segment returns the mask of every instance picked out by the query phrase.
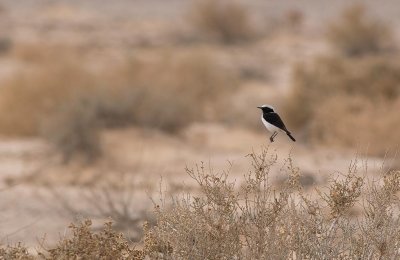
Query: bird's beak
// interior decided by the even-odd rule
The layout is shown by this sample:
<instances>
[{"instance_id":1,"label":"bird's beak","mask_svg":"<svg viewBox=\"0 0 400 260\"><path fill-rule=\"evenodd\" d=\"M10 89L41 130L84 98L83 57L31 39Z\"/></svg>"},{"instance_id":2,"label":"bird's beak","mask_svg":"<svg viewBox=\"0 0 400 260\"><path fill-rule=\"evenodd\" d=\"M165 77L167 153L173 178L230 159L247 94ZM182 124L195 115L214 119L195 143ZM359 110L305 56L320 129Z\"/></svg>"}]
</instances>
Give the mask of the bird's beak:
<instances>
[{"instance_id":1,"label":"bird's beak","mask_svg":"<svg viewBox=\"0 0 400 260\"><path fill-rule=\"evenodd\" d=\"M263 108L259 106L257 108L261 109Z\"/></svg>"}]
</instances>

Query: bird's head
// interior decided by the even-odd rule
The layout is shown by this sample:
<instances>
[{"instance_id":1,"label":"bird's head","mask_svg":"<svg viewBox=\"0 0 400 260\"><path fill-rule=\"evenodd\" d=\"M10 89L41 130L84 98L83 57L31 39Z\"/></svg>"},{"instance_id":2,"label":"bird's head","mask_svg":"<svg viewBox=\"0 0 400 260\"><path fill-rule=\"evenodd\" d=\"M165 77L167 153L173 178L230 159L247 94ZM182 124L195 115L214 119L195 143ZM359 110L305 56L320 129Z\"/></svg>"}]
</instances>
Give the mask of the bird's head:
<instances>
[{"instance_id":1,"label":"bird's head","mask_svg":"<svg viewBox=\"0 0 400 260\"><path fill-rule=\"evenodd\" d=\"M260 109L265 113L267 113L274 112L274 108L272 106L268 105L264 105L256 107Z\"/></svg>"}]
</instances>

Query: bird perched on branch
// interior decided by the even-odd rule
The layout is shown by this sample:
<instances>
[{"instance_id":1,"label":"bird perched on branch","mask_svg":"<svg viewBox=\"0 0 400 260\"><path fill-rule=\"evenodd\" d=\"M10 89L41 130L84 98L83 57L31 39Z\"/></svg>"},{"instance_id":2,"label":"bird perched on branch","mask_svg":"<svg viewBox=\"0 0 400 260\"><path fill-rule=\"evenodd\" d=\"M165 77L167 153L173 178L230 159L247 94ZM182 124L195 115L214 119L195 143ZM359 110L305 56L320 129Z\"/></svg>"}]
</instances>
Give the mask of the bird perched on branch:
<instances>
[{"instance_id":1,"label":"bird perched on branch","mask_svg":"<svg viewBox=\"0 0 400 260\"><path fill-rule=\"evenodd\" d=\"M272 133L272 134L269 141L274 142L274 139L280 131L284 132L288 135L291 140L295 142L296 141L295 139L288 130L279 115L275 112L273 107L269 105L263 105L258 107L258 108L262 110L262 114L261 119L268 131Z\"/></svg>"}]
</instances>

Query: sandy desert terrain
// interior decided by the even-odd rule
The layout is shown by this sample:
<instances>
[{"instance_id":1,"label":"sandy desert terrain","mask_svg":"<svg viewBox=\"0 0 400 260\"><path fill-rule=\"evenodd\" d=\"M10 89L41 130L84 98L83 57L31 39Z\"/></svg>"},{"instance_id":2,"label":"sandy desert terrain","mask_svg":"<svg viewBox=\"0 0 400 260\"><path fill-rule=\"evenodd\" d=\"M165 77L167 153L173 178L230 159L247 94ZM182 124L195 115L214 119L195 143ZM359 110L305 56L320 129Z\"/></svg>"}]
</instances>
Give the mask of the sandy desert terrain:
<instances>
[{"instance_id":1,"label":"sandy desert terrain","mask_svg":"<svg viewBox=\"0 0 400 260\"><path fill-rule=\"evenodd\" d=\"M313 57L329 50L324 34L326 24L338 17L341 11L350 5L349 1L333 1L329 3L313 0L289 1L238 1L249 10L254 26L265 30L257 40L250 43L226 46L207 41L198 41L187 20L193 5L193 1L175 0L98 1L34 0L17 1L1 0L0 5L0 49L5 48L0 57L0 87L20 72L35 70L35 61L38 47L64 48L78 53L78 61L83 63L96 75L122 65L128 55L151 62L162 56L184 56L199 52L215 58L225 68L239 74L239 80L234 81L237 87L216 100L222 104L202 121L195 120L176 134L137 125L101 129L100 134L101 158L88 165L78 158L63 165L60 153L42 136L0 134L0 167L1 207L0 228L1 244L13 244L21 241L33 250L44 237L45 243L51 245L66 234L68 224L77 219L92 218L98 227L108 217L113 217L117 227L135 241L139 239L143 220L151 219L153 205L149 197L157 197L160 181L170 194L196 189L196 184L185 172L185 167L194 167L202 161L215 172L230 169L229 176L239 184L250 166L247 154L267 146L278 155L278 164L271 175L272 181L278 185L285 180L280 169L289 155L301 170L305 187L323 187L329 177L336 172L346 172L350 162L358 156L361 164L368 162L368 174L373 175L382 168L397 164L398 160L377 155L367 155L370 143L360 143L352 148L309 143L303 130L292 132L298 141L293 143L281 133L272 145L260 121L260 113L256 106L270 102L281 111L291 90L293 63L307 62ZM375 1L363 1L370 13L388 22L398 39L400 5L395 0ZM299 28L288 22L287 17L293 10L302 16ZM221 114L233 111L233 116L223 120ZM106 206L110 199L114 201L117 209ZM51 59L57 59L56 55L49 53ZM392 153L396 144L388 148ZM197 105L194 99L190 106ZM179 117L183 110L174 116Z\"/></svg>"}]
</instances>

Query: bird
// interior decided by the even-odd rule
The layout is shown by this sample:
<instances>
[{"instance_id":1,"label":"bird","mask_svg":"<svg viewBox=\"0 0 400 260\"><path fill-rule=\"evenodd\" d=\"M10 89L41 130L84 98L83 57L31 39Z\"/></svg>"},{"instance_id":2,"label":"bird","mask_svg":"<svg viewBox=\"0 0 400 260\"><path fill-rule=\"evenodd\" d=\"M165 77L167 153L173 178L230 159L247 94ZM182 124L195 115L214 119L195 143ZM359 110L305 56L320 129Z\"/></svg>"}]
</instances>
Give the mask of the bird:
<instances>
[{"instance_id":1,"label":"bird","mask_svg":"<svg viewBox=\"0 0 400 260\"><path fill-rule=\"evenodd\" d=\"M295 139L288 130L279 115L275 112L273 107L269 105L264 105L256 107L262 110L262 112L261 119L263 124L264 124L268 131L272 133L271 137L270 138L271 143L274 142L274 139L280 131L282 131L286 133L290 139L294 142L296 141Z\"/></svg>"}]
</instances>

